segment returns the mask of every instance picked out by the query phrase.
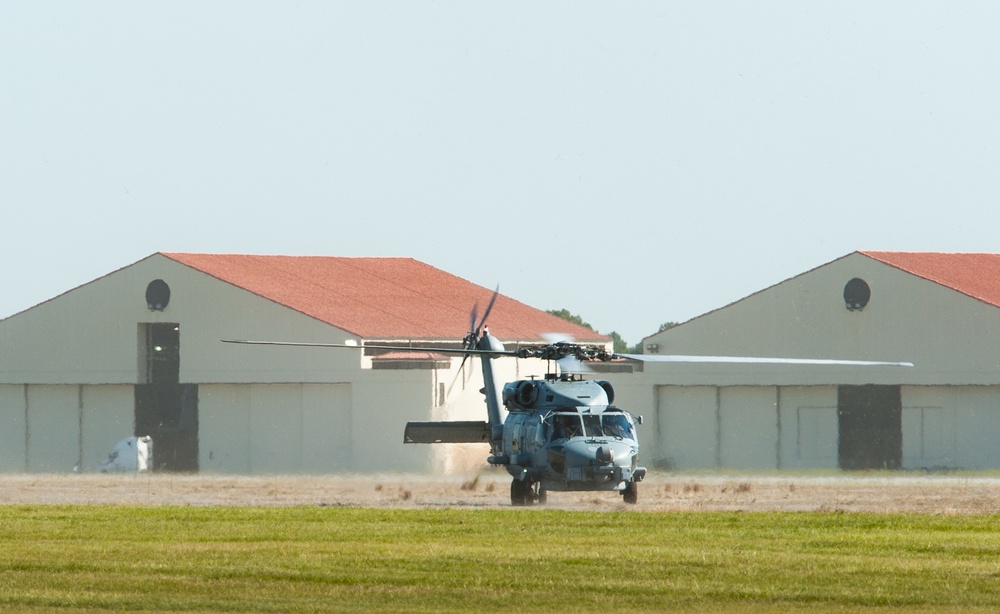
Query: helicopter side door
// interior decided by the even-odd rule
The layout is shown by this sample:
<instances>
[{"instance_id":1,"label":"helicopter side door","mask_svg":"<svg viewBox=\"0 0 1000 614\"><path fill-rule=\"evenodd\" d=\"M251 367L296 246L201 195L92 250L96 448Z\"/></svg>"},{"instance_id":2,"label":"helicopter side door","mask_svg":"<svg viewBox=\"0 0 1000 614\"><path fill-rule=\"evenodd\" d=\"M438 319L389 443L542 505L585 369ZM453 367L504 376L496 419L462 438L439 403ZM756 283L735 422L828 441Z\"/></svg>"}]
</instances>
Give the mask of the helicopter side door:
<instances>
[{"instance_id":1,"label":"helicopter side door","mask_svg":"<svg viewBox=\"0 0 1000 614\"><path fill-rule=\"evenodd\" d=\"M505 425L504 434L504 451L512 465L527 466L531 464L531 453L534 448L533 443L538 429L537 419L533 421L530 415L520 414L510 414Z\"/></svg>"}]
</instances>

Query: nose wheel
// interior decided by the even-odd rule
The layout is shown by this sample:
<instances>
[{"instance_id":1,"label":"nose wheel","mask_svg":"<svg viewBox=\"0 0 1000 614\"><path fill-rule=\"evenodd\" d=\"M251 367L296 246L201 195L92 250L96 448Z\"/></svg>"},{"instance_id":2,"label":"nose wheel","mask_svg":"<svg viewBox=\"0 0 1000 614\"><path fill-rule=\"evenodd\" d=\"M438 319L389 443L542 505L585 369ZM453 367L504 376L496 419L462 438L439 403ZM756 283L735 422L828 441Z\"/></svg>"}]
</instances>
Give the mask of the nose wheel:
<instances>
[{"instance_id":1,"label":"nose wheel","mask_svg":"<svg viewBox=\"0 0 1000 614\"><path fill-rule=\"evenodd\" d=\"M547 493L545 489L541 487L539 483L518 480L517 479L512 480L510 493L512 506L524 506L536 504L544 504L547 500Z\"/></svg>"},{"instance_id":2,"label":"nose wheel","mask_svg":"<svg viewBox=\"0 0 1000 614\"><path fill-rule=\"evenodd\" d=\"M625 504L637 504L638 492L637 485L639 484L635 481L628 481L625 488L621 492Z\"/></svg>"}]
</instances>

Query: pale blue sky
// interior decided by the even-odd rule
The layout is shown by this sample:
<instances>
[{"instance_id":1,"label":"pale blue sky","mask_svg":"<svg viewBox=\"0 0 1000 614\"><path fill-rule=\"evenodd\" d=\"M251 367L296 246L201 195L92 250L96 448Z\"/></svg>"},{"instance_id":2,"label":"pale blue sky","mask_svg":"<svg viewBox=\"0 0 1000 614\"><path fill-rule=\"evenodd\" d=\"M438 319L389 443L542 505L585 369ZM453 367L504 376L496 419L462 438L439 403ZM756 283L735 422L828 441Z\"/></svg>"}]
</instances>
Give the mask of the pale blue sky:
<instances>
[{"instance_id":1,"label":"pale blue sky","mask_svg":"<svg viewBox=\"0 0 1000 614\"><path fill-rule=\"evenodd\" d=\"M0 255L1 318L158 251L184 251L413 257L541 308L569 308L606 333L615 329L633 343L668 320L684 321L857 249L1000 252L1000 5L993 2L138 2L0 2L0 197L4 218Z\"/></svg>"}]
</instances>

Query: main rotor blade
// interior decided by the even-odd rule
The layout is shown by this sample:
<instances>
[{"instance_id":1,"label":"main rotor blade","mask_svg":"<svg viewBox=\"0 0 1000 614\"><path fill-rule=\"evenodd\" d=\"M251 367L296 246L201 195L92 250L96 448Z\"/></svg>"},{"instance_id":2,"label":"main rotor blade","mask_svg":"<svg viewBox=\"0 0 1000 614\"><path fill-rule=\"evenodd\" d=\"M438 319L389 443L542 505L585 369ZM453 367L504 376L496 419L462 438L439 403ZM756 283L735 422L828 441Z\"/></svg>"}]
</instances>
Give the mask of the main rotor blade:
<instances>
[{"instance_id":1,"label":"main rotor blade","mask_svg":"<svg viewBox=\"0 0 1000 614\"><path fill-rule=\"evenodd\" d=\"M491 350L444 348L436 347L395 346L383 345L368 345L325 343L297 342L257 340L233 340L223 339L222 342L236 344L306 347L342 348L361 349L374 349L409 352L432 352L457 355L468 354L500 356L517 356L516 352L507 350L503 351Z\"/></svg>"},{"instance_id":2,"label":"main rotor blade","mask_svg":"<svg viewBox=\"0 0 1000 614\"><path fill-rule=\"evenodd\" d=\"M827 359L813 359L765 357L717 356L640 354L612 354L610 358L622 358L644 362L743 364L825 365L832 366L877 366L914 367L913 362L874 361ZM435 352L444 354L467 355L509 356L523 358L533 357L542 358L539 354L525 355L524 351L502 350L459 349L453 348L347 344L254 340L232 340L222 339L226 343L239 344L308 347L320 347L362 349L366 348L408 352Z\"/></svg>"},{"instance_id":3,"label":"main rotor blade","mask_svg":"<svg viewBox=\"0 0 1000 614\"><path fill-rule=\"evenodd\" d=\"M614 358L625 358L645 362L698 363L727 363L750 364L770 364L856 366L885 366L914 367L913 362L872 361L825 359L807 359L763 357L707 356L640 354L614 354Z\"/></svg>"}]
</instances>

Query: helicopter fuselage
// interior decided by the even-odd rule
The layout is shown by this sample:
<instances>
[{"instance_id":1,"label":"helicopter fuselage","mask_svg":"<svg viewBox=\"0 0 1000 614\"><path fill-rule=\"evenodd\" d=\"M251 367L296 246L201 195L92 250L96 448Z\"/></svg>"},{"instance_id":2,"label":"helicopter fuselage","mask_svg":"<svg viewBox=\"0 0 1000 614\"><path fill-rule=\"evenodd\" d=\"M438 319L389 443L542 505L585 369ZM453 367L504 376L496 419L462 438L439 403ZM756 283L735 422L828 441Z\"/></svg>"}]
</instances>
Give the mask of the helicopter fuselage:
<instances>
[{"instance_id":1,"label":"helicopter fuselage","mask_svg":"<svg viewBox=\"0 0 1000 614\"><path fill-rule=\"evenodd\" d=\"M544 498L544 491L618 491L627 494L647 473L637 462L639 447L635 427L637 421L627 412L613 405L613 389L608 381L583 379L567 375L549 375L542 379L523 380L507 383L503 389L503 403L508 412L503 424L503 436L500 454L493 454L488 459L491 464L504 466L513 478L512 501L527 503L529 498Z\"/></svg>"},{"instance_id":2,"label":"helicopter fuselage","mask_svg":"<svg viewBox=\"0 0 1000 614\"><path fill-rule=\"evenodd\" d=\"M485 332L476 342L475 350L481 357L484 382L482 390L487 410L487 422L409 422L404 433L404 443L490 443L489 464L504 467L512 477L511 501L515 506L545 501L547 491L618 491L626 503L634 504L637 500L637 484L645 477L647 470L637 464L639 445L635 427L642 422L614 404L614 389L609 381L590 380L569 373L549 374L543 378L513 381L499 386L492 362L499 356L529 357L506 351L500 341ZM550 346L557 351L562 346Z\"/></svg>"}]
</instances>

